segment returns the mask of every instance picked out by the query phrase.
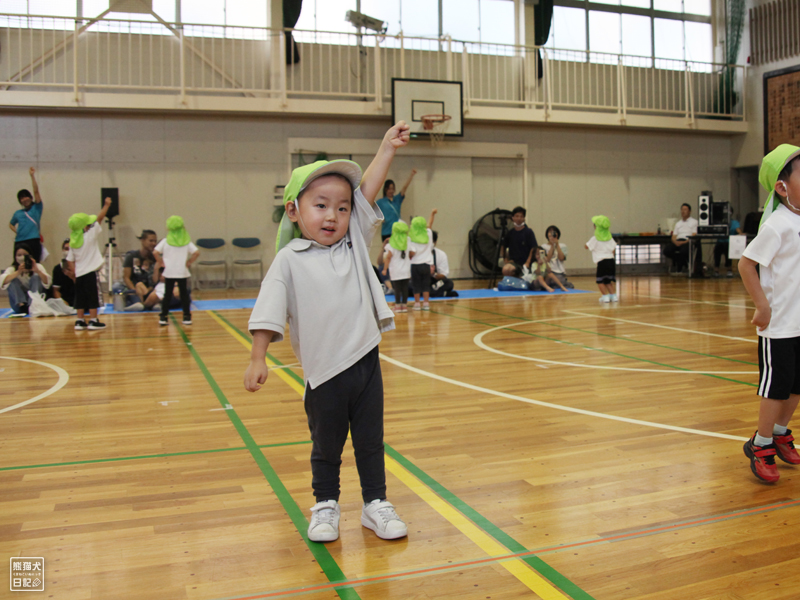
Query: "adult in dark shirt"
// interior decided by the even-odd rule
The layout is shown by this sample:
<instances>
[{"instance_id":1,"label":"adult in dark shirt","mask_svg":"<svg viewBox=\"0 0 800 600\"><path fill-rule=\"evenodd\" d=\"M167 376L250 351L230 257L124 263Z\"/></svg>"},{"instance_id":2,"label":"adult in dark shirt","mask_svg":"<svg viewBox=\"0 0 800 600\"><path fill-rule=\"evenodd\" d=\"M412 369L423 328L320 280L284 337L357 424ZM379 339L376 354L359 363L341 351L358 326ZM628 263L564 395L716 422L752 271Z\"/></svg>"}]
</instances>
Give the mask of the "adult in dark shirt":
<instances>
[{"instance_id":1,"label":"adult in dark shirt","mask_svg":"<svg viewBox=\"0 0 800 600\"><path fill-rule=\"evenodd\" d=\"M75 270L70 268L70 263L66 259L66 254L69 249L69 240L67 239L62 244L62 261L54 267L52 275L52 282L51 289L53 298L61 298L70 306L74 306L75 294Z\"/></svg>"},{"instance_id":2,"label":"adult in dark shirt","mask_svg":"<svg viewBox=\"0 0 800 600\"><path fill-rule=\"evenodd\" d=\"M126 304L126 310L141 310L150 309L160 301L154 291L153 270L155 263L153 252L158 240L155 232L151 230L143 230L139 239L141 243L141 249L130 251L126 254L123 265L123 278L125 286Z\"/></svg>"},{"instance_id":3,"label":"adult in dark shirt","mask_svg":"<svg viewBox=\"0 0 800 600\"><path fill-rule=\"evenodd\" d=\"M506 236L503 241L503 257L504 263L502 272L504 276L521 277L523 273L523 267L530 269L531 264L535 257L538 246L535 234L525 223L526 211L525 207L517 206L512 210L512 218L513 226Z\"/></svg>"}]
</instances>

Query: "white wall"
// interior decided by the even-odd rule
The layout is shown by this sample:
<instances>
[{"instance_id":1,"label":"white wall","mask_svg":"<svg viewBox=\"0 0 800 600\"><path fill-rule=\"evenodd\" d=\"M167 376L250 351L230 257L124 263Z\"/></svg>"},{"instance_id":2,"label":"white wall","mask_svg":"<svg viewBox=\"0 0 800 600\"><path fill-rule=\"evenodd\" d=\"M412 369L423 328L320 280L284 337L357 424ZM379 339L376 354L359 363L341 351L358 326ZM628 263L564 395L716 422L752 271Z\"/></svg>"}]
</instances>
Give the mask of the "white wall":
<instances>
[{"instance_id":1,"label":"white wall","mask_svg":"<svg viewBox=\"0 0 800 600\"><path fill-rule=\"evenodd\" d=\"M43 233L51 252L68 233L66 220L73 212L98 212L101 187L120 187L122 214L116 221L116 239L121 250L139 247L135 236L145 227L164 235L164 220L173 213L183 216L192 238L254 236L262 238L265 262L271 261L276 227L271 218L274 186L287 182L288 138L339 138L375 140L375 148L389 124L386 120L303 119L159 114L126 115L63 113L45 114L0 114L0 191L8 220L17 206L16 191L30 187L27 168L35 165L44 202ZM673 133L552 127L536 125L467 125L465 141L528 144L529 222L542 242L546 226L557 223L572 252L567 265L573 269L592 269L591 258L582 246L592 234L590 216L601 213L610 217L613 231L653 231L669 217L678 217L681 202L694 203L700 191L710 189L718 200L731 200L731 138L693 132ZM440 209L434 226L440 232L440 246L450 255L455 276L468 276L467 233L476 219L495 207L511 208L522 202L522 159L405 156L400 152L388 175L401 186L412 167L419 171L408 193L402 216L429 215L432 207ZM14 234L6 227L0 229L0 247L7 249L6 260L10 262ZM366 167L370 156L353 156ZM413 142L427 149L429 142Z\"/></svg>"}]
</instances>

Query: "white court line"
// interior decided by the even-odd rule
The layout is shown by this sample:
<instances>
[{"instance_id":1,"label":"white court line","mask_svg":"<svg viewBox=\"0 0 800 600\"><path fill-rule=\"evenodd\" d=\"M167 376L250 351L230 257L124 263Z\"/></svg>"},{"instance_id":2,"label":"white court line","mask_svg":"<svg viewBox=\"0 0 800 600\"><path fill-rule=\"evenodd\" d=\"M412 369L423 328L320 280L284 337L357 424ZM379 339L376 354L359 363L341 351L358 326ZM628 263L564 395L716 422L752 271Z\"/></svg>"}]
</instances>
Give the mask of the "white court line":
<instances>
[{"instance_id":1,"label":"white court line","mask_svg":"<svg viewBox=\"0 0 800 600\"><path fill-rule=\"evenodd\" d=\"M755 306L726 303L721 302L703 301L693 300L664 296L660 296L641 294L637 293L636 297L653 298L664 300L670 300L678 302L687 303L700 304L738 308L752 309L754 310Z\"/></svg>"},{"instance_id":2,"label":"white court line","mask_svg":"<svg viewBox=\"0 0 800 600\"><path fill-rule=\"evenodd\" d=\"M47 367L55 371L59 377L57 383L48 390L30 399L8 407L0 409L0 414L31 404L39 400L51 395L64 387L69 380L68 372L60 367L51 364L33 360L11 357L0 357L0 360L12 360L40 365Z\"/></svg>"},{"instance_id":3,"label":"white court line","mask_svg":"<svg viewBox=\"0 0 800 600\"><path fill-rule=\"evenodd\" d=\"M569 362L554 361L504 352L491 347L486 344L482 341L483 336L498 330L521 325L532 323L531 321L523 321L493 328L478 334L473 338L473 342L481 348L490 352L512 358L550 364L602 370L623 371L631 372L648 373L703 375L741 375L758 374L758 371L705 371L687 370L674 368L670 369L652 369L617 367ZM602 350L594 348L585 348L586 350L593 351Z\"/></svg>"},{"instance_id":4,"label":"white court line","mask_svg":"<svg viewBox=\"0 0 800 600\"><path fill-rule=\"evenodd\" d=\"M580 315L593 318L597 318L633 324L649 327L664 329L685 333L709 336L710 337L716 337L731 340L741 341L758 344L757 340L739 337L729 336L694 330L661 325L618 318L609 317L588 313L584 313L577 311L563 310L566 314Z\"/></svg>"},{"instance_id":5,"label":"white court line","mask_svg":"<svg viewBox=\"0 0 800 600\"><path fill-rule=\"evenodd\" d=\"M13 311L13 309L7 309L6 311L1 314L0 313L0 318L5 318L7 315L12 313Z\"/></svg>"},{"instance_id":6,"label":"white court line","mask_svg":"<svg viewBox=\"0 0 800 600\"><path fill-rule=\"evenodd\" d=\"M745 441L750 438L669 425L607 414L559 405L484 388L424 371L398 361L380 353L380 358L389 363L414 373L450 384L482 393L544 407L594 417L637 425L685 433L738 441Z\"/></svg>"}]
</instances>

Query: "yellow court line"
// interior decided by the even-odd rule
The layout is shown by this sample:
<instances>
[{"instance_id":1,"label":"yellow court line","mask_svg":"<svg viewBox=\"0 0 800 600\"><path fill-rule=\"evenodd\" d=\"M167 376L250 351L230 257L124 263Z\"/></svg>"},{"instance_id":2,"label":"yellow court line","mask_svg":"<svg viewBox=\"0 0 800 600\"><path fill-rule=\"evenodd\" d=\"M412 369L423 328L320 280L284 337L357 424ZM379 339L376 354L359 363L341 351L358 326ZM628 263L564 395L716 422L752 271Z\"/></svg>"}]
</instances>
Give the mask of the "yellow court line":
<instances>
[{"instance_id":1,"label":"yellow court line","mask_svg":"<svg viewBox=\"0 0 800 600\"><path fill-rule=\"evenodd\" d=\"M385 456L387 469L438 513L455 527L489 556L502 556L508 554L508 550L439 496L390 456ZM570 600L566 596L521 560L507 560L499 563L527 587L543 600ZM210 316L245 347L250 351L252 343L212 312L208 311ZM270 371L275 373L302 397L305 389L293 378L280 369ZM267 358L266 363L271 366L277 366Z\"/></svg>"}]
</instances>

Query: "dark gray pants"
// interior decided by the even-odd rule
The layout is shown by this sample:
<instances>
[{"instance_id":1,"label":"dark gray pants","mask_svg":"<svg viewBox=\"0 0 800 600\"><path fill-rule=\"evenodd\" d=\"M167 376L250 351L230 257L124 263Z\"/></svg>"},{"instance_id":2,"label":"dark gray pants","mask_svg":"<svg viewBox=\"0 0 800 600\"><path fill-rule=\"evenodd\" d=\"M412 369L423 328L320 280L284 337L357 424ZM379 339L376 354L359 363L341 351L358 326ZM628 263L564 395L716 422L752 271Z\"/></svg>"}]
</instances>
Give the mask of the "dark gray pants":
<instances>
[{"instance_id":1,"label":"dark gray pants","mask_svg":"<svg viewBox=\"0 0 800 600\"><path fill-rule=\"evenodd\" d=\"M357 469L359 473L363 502L386 498L386 489L383 435L383 386L379 358L379 350L378 345L351 367L314 389L307 385L305 390L304 403L313 444L311 453L312 487L317 501L338 500L340 495L340 476L341 456L349 431L351 431Z\"/></svg>"}]
</instances>

